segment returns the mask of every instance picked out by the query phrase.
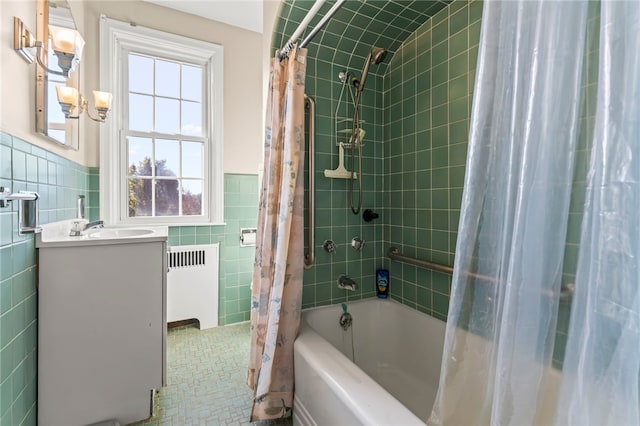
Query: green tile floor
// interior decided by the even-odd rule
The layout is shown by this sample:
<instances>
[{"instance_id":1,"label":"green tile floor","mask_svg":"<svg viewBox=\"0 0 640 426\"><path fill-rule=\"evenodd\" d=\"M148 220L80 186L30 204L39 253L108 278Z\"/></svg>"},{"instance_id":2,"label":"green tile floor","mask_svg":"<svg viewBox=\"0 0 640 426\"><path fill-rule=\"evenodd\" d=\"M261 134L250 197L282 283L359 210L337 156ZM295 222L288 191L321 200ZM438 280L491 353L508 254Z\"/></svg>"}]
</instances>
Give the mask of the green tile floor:
<instances>
[{"instance_id":1,"label":"green tile floor","mask_svg":"<svg viewBox=\"0 0 640 426\"><path fill-rule=\"evenodd\" d=\"M252 393L246 384L246 375L250 342L249 323L245 322L201 331L195 326L184 326L169 330L167 337L167 386L159 391L155 403L155 416L143 422L136 423L135 426L187 426L250 425L248 421L251 409ZM291 419L253 423L260 426L275 425L291 425Z\"/></svg>"}]
</instances>

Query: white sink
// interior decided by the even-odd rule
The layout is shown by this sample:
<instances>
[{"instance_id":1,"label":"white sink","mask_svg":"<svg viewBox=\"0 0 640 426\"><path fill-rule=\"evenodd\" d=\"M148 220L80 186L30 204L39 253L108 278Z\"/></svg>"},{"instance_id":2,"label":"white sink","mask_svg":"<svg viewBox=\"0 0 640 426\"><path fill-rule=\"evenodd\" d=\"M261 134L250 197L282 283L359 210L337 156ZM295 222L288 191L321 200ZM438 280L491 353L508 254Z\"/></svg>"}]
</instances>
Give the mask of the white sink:
<instances>
[{"instance_id":1,"label":"white sink","mask_svg":"<svg viewBox=\"0 0 640 426\"><path fill-rule=\"evenodd\" d=\"M96 231L87 233L88 237L91 238L109 239L116 238L125 238L138 237L155 233L153 229L126 228L120 229L107 229L103 228Z\"/></svg>"},{"instance_id":2,"label":"white sink","mask_svg":"<svg viewBox=\"0 0 640 426\"><path fill-rule=\"evenodd\" d=\"M36 247L40 248L53 247L118 244L127 244L139 242L148 242L156 240L161 241L167 241L168 229L167 227L148 226L124 227L110 227L91 229L84 231L78 236L70 236L69 233L72 228L74 220L67 220L43 225L43 231L36 235Z\"/></svg>"}]
</instances>

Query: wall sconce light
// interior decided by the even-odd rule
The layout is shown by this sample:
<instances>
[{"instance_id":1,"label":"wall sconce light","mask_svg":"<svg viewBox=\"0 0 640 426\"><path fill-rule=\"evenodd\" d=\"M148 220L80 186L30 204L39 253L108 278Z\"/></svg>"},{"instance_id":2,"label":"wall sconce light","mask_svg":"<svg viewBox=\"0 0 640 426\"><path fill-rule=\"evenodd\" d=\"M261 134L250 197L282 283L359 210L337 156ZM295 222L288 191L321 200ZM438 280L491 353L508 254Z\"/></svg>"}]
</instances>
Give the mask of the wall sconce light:
<instances>
[{"instance_id":1,"label":"wall sconce light","mask_svg":"<svg viewBox=\"0 0 640 426\"><path fill-rule=\"evenodd\" d=\"M112 94L108 92L93 91L94 101L94 106L97 112L97 117L92 116L90 112L88 100L83 97L76 88L72 87L57 85L56 90L58 100L66 119L78 119L82 113L86 111L87 115L93 120L97 122L105 122L108 113L110 109L112 98ZM76 115L72 115L75 109L77 109Z\"/></svg>"},{"instance_id":2,"label":"wall sconce light","mask_svg":"<svg viewBox=\"0 0 640 426\"><path fill-rule=\"evenodd\" d=\"M29 49L36 48L35 57L36 61L45 69L47 73L68 77L70 72L80 60L83 48L85 43L78 31L66 28L49 25L49 33L51 38L53 51L58 60L58 65L62 71L58 71L52 70L44 64L43 57L47 49L47 40L43 41L37 39L26 27L21 19L14 17L14 49L29 63L33 63L34 55Z\"/></svg>"}]
</instances>

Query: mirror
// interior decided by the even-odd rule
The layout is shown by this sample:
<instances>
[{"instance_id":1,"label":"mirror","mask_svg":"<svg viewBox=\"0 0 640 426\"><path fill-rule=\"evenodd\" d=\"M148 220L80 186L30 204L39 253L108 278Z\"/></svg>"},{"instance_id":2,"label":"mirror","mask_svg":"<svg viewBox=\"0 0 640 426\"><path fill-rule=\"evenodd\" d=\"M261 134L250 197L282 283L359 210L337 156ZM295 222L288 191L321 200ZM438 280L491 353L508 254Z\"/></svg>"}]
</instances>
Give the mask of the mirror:
<instances>
[{"instance_id":1,"label":"mirror","mask_svg":"<svg viewBox=\"0 0 640 426\"><path fill-rule=\"evenodd\" d=\"M68 79L58 76L46 73L40 65L36 63L36 131L46 136L53 141L69 148L78 149L79 131L79 119L66 119L57 100L55 85L62 85L72 86L79 89L79 66L71 72ZM66 0L51 1L47 0L38 0L37 11L37 39L46 40L50 43L48 26L49 24L62 27L77 29L68 4ZM45 58L47 66L54 70L59 70L57 62L53 57L52 49L48 47L48 53Z\"/></svg>"}]
</instances>

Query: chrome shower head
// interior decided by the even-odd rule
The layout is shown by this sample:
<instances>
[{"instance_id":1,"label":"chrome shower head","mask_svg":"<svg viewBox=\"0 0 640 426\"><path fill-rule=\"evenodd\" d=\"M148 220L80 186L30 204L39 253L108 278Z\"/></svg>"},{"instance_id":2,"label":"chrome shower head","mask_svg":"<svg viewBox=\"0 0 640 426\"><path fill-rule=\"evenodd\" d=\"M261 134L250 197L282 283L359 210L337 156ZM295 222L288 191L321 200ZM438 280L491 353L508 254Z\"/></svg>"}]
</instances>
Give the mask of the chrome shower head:
<instances>
[{"instance_id":1,"label":"chrome shower head","mask_svg":"<svg viewBox=\"0 0 640 426\"><path fill-rule=\"evenodd\" d=\"M385 58L387 54L387 50L382 48L376 47L372 47L370 53L370 55L373 61L376 65L381 63Z\"/></svg>"},{"instance_id":2,"label":"chrome shower head","mask_svg":"<svg viewBox=\"0 0 640 426\"><path fill-rule=\"evenodd\" d=\"M358 92L362 92L371 62L373 61L374 64L379 64L386 58L387 50L382 48L376 47L372 47L364 65L361 76L359 83L358 81L357 90Z\"/></svg>"}]
</instances>

